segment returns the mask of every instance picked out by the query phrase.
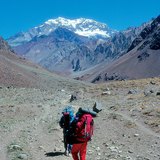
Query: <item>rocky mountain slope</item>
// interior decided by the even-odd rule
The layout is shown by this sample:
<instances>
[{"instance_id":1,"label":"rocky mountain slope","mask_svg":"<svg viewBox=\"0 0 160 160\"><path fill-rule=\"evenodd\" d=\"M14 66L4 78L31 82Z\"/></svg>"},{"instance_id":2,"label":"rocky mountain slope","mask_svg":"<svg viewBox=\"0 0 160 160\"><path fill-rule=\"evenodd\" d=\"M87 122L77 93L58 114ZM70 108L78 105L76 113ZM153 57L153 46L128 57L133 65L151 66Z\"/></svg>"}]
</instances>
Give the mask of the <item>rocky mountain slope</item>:
<instances>
[{"instance_id":1,"label":"rocky mountain slope","mask_svg":"<svg viewBox=\"0 0 160 160\"><path fill-rule=\"evenodd\" d=\"M10 51L11 48L5 40L1 37L0 38L0 50Z\"/></svg>"},{"instance_id":2,"label":"rocky mountain slope","mask_svg":"<svg viewBox=\"0 0 160 160\"><path fill-rule=\"evenodd\" d=\"M63 78L59 76L56 74L50 72L37 65L30 62L23 58L16 55L10 49L10 48L6 42L1 38L0 43L1 48L0 49L0 85L4 85L9 87L13 85L13 86L26 87L42 88L43 89L48 88L52 88L52 84L53 83L57 84L57 86L62 85L60 84L66 81L66 78ZM72 80L72 83L77 83L76 81ZM50 81L52 82L52 83L46 83Z\"/></svg>"},{"instance_id":3,"label":"rocky mountain slope","mask_svg":"<svg viewBox=\"0 0 160 160\"><path fill-rule=\"evenodd\" d=\"M123 31L118 32L114 34L111 38L104 42L103 42L96 46L95 53L96 54L103 55L104 59L114 60L120 57L125 54L126 54L134 39L137 38L137 37L146 26L152 22L153 21L148 21L150 22L144 23L138 27L131 27Z\"/></svg>"},{"instance_id":4,"label":"rocky mountain slope","mask_svg":"<svg viewBox=\"0 0 160 160\"><path fill-rule=\"evenodd\" d=\"M94 62L92 54L93 53L91 49L87 46L87 44L91 46L92 45L88 38L81 36L78 35L64 28L58 28L53 32L48 35L49 36L44 36L36 37L31 41L23 45L19 46L14 49L16 53L23 56L28 59L32 60L33 62L37 63L51 71L54 71L64 73L71 73L74 71L82 70L89 67Z\"/></svg>"},{"instance_id":5,"label":"rocky mountain slope","mask_svg":"<svg viewBox=\"0 0 160 160\"><path fill-rule=\"evenodd\" d=\"M42 69L43 70L42 68L31 63L27 61L23 58L17 56L12 52L11 51L7 43L1 38L0 45L1 46L0 53L0 83L6 85L19 85L21 86L25 84L27 86L33 85L36 86L36 82L37 82L39 78L34 71L34 70L38 70Z\"/></svg>"},{"instance_id":6,"label":"rocky mountain slope","mask_svg":"<svg viewBox=\"0 0 160 160\"><path fill-rule=\"evenodd\" d=\"M104 63L90 70L89 70L88 74L86 71L82 78L93 82L113 80L123 80L127 79L144 78L151 77L160 76L160 46L159 42L160 36L160 16L158 16L154 21L146 26L139 35L132 43L129 49L128 50L129 52L123 56L113 62L109 65L107 65Z\"/></svg>"},{"instance_id":7,"label":"rocky mountain slope","mask_svg":"<svg viewBox=\"0 0 160 160\"><path fill-rule=\"evenodd\" d=\"M140 50L147 46L149 44L150 44L149 48L155 50L156 50L160 49L160 43L159 45L160 35L160 16L158 16L153 22L145 27L139 35L132 43L132 44L128 50L129 51L136 47L137 46L144 41L142 45L141 44L140 48L137 48Z\"/></svg>"}]
</instances>

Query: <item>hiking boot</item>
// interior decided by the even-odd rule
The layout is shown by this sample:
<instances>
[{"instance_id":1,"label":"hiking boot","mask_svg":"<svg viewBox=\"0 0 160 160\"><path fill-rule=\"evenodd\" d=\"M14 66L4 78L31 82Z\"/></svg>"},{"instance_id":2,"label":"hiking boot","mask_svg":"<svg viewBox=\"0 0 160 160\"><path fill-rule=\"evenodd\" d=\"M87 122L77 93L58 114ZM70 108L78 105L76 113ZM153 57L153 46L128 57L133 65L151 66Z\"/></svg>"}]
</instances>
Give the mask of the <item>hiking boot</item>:
<instances>
[{"instance_id":1,"label":"hiking boot","mask_svg":"<svg viewBox=\"0 0 160 160\"><path fill-rule=\"evenodd\" d=\"M64 154L66 155L64 156L69 156L69 153L67 149Z\"/></svg>"},{"instance_id":2,"label":"hiking boot","mask_svg":"<svg viewBox=\"0 0 160 160\"><path fill-rule=\"evenodd\" d=\"M69 151L68 156L69 157L71 157L71 153Z\"/></svg>"}]
</instances>

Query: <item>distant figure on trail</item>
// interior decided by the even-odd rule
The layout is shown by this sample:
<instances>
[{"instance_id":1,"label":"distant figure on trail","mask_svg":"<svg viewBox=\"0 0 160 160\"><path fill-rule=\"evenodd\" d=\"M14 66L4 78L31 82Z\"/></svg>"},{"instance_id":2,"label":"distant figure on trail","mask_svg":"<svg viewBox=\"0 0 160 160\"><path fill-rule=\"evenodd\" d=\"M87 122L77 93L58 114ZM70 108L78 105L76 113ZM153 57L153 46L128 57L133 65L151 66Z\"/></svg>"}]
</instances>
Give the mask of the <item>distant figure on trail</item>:
<instances>
[{"instance_id":1,"label":"distant figure on trail","mask_svg":"<svg viewBox=\"0 0 160 160\"><path fill-rule=\"evenodd\" d=\"M68 133L70 126L70 125L74 119L74 112L72 106L66 106L64 110L62 112L62 116L59 122L60 127L63 128L63 138L65 151L65 155L69 156L70 152L71 154L72 145L67 142L67 138L66 137Z\"/></svg>"}]
</instances>

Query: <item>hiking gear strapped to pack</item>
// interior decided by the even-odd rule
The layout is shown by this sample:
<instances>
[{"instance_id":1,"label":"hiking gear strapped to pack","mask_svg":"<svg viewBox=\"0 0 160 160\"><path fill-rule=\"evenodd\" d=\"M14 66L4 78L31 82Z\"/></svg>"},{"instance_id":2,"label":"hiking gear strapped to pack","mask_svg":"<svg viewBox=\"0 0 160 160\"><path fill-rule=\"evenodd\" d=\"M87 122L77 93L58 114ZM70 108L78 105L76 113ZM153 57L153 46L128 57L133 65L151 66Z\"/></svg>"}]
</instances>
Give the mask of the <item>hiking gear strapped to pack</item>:
<instances>
[{"instance_id":1,"label":"hiking gear strapped to pack","mask_svg":"<svg viewBox=\"0 0 160 160\"><path fill-rule=\"evenodd\" d=\"M76 113L80 115L81 114L91 114L93 116L91 117L96 117L97 115L97 113L96 112L91 110L92 109L86 108L79 108L78 112Z\"/></svg>"}]
</instances>

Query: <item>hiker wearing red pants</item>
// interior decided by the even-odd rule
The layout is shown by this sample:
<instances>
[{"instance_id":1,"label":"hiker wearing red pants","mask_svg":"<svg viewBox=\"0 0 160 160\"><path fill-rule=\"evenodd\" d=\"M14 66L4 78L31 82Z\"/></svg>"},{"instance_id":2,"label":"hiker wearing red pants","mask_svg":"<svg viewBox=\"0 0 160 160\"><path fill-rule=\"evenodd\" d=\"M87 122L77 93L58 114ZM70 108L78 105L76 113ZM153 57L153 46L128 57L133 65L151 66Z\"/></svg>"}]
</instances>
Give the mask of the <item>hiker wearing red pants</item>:
<instances>
[{"instance_id":1,"label":"hiker wearing red pants","mask_svg":"<svg viewBox=\"0 0 160 160\"><path fill-rule=\"evenodd\" d=\"M90 141L93 134L93 125L94 123L92 115L90 113L82 112L83 111L80 107L78 115L78 120L75 127L75 143L73 143L72 149L71 154L72 152L72 156L74 160L86 160L87 145L88 141Z\"/></svg>"},{"instance_id":2,"label":"hiker wearing red pants","mask_svg":"<svg viewBox=\"0 0 160 160\"><path fill-rule=\"evenodd\" d=\"M87 142L83 142L85 143L73 144L71 154L72 152L72 156L74 160L79 160L79 156L80 158L80 160L86 160L86 156L87 146Z\"/></svg>"}]
</instances>

